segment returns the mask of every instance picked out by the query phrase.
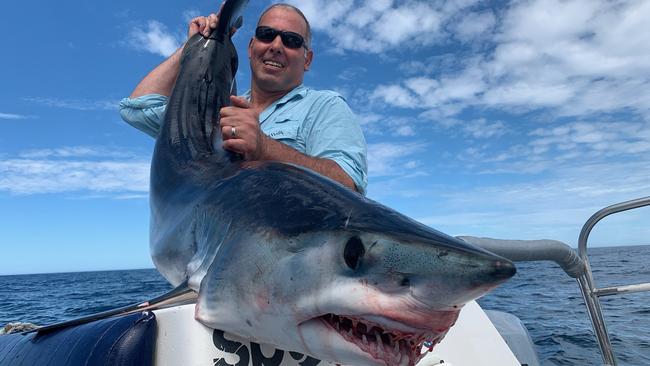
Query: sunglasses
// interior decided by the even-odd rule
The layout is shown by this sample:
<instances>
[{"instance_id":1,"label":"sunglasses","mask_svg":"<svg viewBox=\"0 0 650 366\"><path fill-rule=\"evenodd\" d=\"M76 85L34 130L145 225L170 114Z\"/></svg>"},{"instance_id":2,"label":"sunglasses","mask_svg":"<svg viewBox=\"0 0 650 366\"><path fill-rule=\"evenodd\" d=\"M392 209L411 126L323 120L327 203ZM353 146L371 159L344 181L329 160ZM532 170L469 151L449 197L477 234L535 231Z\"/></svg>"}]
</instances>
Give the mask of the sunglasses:
<instances>
[{"instance_id":1,"label":"sunglasses","mask_svg":"<svg viewBox=\"0 0 650 366\"><path fill-rule=\"evenodd\" d=\"M304 38L299 34L294 32L286 31L280 31L270 27L266 26L257 26L255 33L255 37L260 41L266 43L271 43L279 35L280 35L283 45L289 48L293 49L297 49L304 46L306 50L307 48Z\"/></svg>"}]
</instances>

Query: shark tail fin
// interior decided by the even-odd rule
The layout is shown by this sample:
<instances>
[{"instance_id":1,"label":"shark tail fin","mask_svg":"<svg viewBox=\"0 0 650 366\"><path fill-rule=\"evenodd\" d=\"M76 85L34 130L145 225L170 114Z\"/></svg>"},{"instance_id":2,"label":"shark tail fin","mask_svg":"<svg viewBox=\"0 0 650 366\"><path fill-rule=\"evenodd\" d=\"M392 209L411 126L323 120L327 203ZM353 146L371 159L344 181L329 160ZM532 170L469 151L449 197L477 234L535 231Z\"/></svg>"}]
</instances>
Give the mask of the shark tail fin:
<instances>
[{"instance_id":1,"label":"shark tail fin","mask_svg":"<svg viewBox=\"0 0 650 366\"><path fill-rule=\"evenodd\" d=\"M230 33L234 29L239 29L243 23L243 18L241 15L249 0L231 0L225 2L221 11L219 18L220 20L218 26L211 36L222 36Z\"/></svg>"},{"instance_id":2,"label":"shark tail fin","mask_svg":"<svg viewBox=\"0 0 650 366\"><path fill-rule=\"evenodd\" d=\"M176 187L183 185L190 189L203 190L206 182L204 178L206 169L211 169L213 180L229 173L228 168L242 159L238 155L223 149L220 124L220 108L230 105L230 97L238 64L237 53L226 27L235 25L248 0L227 0L222 9L219 25L207 39L199 32L188 40L182 52L180 68L173 90L169 98L162 126L155 145L151 169L151 188L152 206L156 205L160 211L168 204L171 196L178 191Z\"/></svg>"}]
</instances>

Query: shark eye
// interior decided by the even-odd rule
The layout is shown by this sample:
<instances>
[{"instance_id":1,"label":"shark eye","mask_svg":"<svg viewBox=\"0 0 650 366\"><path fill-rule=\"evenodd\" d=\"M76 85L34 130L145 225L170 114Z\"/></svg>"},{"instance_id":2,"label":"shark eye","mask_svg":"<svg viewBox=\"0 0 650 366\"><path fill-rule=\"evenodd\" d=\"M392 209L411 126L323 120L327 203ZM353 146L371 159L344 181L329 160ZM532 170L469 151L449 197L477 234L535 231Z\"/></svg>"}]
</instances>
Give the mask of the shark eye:
<instances>
[{"instance_id":1,"label":"shark eye","mask_svg":"<svg viewBox=\"0 0 650 366\"><path fill-rule=\"evenodd\" d=\"M365 253L365 249L361 240L358 236L352 236L347 242L344 251L344 258L347 265L350 269L356 270L359 266L361 259Z\"/></svg>"}]
</instances>

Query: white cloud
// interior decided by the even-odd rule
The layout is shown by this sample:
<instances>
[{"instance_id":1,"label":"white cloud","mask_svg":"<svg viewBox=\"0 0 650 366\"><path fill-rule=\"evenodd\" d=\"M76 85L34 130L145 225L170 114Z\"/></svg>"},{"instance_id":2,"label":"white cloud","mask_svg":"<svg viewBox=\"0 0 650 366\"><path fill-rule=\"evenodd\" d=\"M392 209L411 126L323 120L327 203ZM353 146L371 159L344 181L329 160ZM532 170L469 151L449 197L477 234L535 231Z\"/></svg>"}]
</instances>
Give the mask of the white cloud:
<instances>
[{"instance_id":1,"label":"white cloud","mask_svg":"<svg viewBox=\"0 0 650 366\"><path fill-rule=\"evenodd\" d=\"M422 144L414 143L378 143L374 144L368 144L368 155L367 153L369 171L368 174L371 177L376 177L397 175L408 174L412 173L412 169L418 166L418 157L411 156L422 151L424 147Z\"/></svg>"},{"instance_id":2,"label":"white cloud","mask_svg":"<svg viewBox=\"0 0 650 366\"><path fill-rule=\"evenodd\" d=\"M481 41L483 46L470 49L454 57L455 66L450 68L443 58L432 58L426 62L410 63L408 67L421 73L416 77L377 86L371 95L393 106L404 108L441 109L452 103L460 111L470 107L488 107L515 113L548 109L558 116L581 116L600 113L613 113L625 110L646 116L650 115L650 93L639 92L650 88L650 48L647 42L650 37L650 28L642 21L650 16L650 2L575 0L570 1L548 0L530 0L511 4L496 11L499 22L492 18L492 13L470 12L453 25L452 36L465 40ZM459 17L453 13L440 12L446 16L444 23ZM408 75L415 73L404 71Z\"/></svg>"},{"instance_id":3,"label":"white cloud","mask_svg":"<svg viewBox=\"0 0 650 366\"><path fill-rule=\"evenodd\" d=\"M165 25L155 20L149 20L144 28L137 27L132 30L129 35L128 44L137 49L167 57L171 55L181 45L183 41L180 36L169 32ZM190 13L186 13L185 17L190 16Z\"/></svg>"},{"instance_id":4,"label":"white cloud","mask_svg":"<svg viewBox=\"0 0 650 366\"><path fill-rule=\"evenodd\" d=\"M516 3L508 10L508 14L503 21L505 30L501 37L508 40L517 39L525 39L539 46L551 45L558 39L568 38L573 39L588 34L591 22L601 9L606 10L611 7L606 2L589 0L573 0L569 1L553 0L535 0Z\"/></svg>"},{"instance_id":5,"label":"white cloud","mask_svg":"<svg viewBox=\"0 0 650 366\"><path fill-rule=\"evenodd\" d=\"M544 82L531 82L532 80L518 81L512 83L494 86L485 92L483 100L485 104L493 106L513 106L528 107L527 109L541 108L546 107L558 107L568 102L575 94L574 86L565 84L548 84Z\"/></svg>"},{"instance_id":6,"label":"white cloud","mask_svg":"<svg viewBox=\"0 0 650 366\"><path fill-rule=\"evenodd\" d=\"M395 47L401 47L405 44L417 47L435 44L443 41L447 32L444 28L445 22L469 8L475 5L478 1L461 1L441 3L437 2L408 1L398 2L390 0L340 0L336 1L316 0L291 1L302 10L310 21L313 29L327 33L337 49L376 53L380 53Z\"/></svg>"},{"instance_id":7,"label":"white cloud","mask_svg":"<svg viewBox=\"0 0 650 366\"><path fill-rule=\"evenodd\" d=\"M418 77L407 79L404 83L407 87L417 95L421 97L428 94L432 94L436 89L440 87L440 83L436 80L424 77Z\"/></svg>"},{"instance_id":8,"label":"white cloud","mask_svg":"<svg viewBox=\"0 0 650 366\"><path fill-rule=\"evenodd\" d=\"M298 6L310 21L312 28L317 29L324 29L332 27L334 22L338 19L341 19L352 7L355 1L351 0L342 0L324 1L316 0L314 1L293 1L294 5Z\"/></svg>"},{"instance_id":9,"label":"white cloud","mask_svg":"<svg viewBox=\"0 0 650 366\"><path fill-rule=\"evenodd\" d=\"M141 159L125 158L127 154L119 152L110 153L110 149L104 148L95 149L86 147L65 147L65 148L24 152L15 157L11 157L0 160L0 191L4 191L14 194L31 194L76 192L114 194L118 197L124 197L128 195L138 195L148 192L149 180L149 159Z\"/></svg>"},{"instance_id":10,"label":"white cloud","mask_svg":"<svg viewBox=\"0 0 650 366\"><path fill-rule=\"evenodd\" d=\"M365 134L370 135L397 136L403 137L416 135L416 129L420 127L423 124L415 118L399 116L381 115L374 113L367 114L362 114L358 116L361 125Z\"/></svg>"},{"instance_id":11,"label":"white cloud","mask_svg":"<svg viewBox=\"0 0 650 366\"><path fill-rule=\"evenodd\" d=\"M420 106L414 104L418 102L417 101L416 96L410 92L405 88L398 85L392 85L384 86L380 85L375 89L371 95L371 99L381 99L386 102L392 105L405 108L415 108Z\"/></svg>"},{"instance_id":12,"label":"white cloud","mask_svg":"<svg viewBox=\"0 0 650 366\"><path fill-rule=\"evenodd\" d=\"M415 135L415 131L413 127L414 126L406 125L401 125L403 126L398 126L395 131L398 136L411 136Z\"/></svg>"},{"instance_id":13,"label":"white cloud","mask_svg":"<svg viewBox=\"0 0 650 366\"><path fill-rule=\"evenodd\" d=\"M468 135L478 139L498 137L503 135L507 132L507 128L503 122L499 121L494 122L490 122L483 118L475 120L464 122L463 125L462 130Z\"/></svg>"},{"instance_id":14,"label":"white cloud","mask_svg":"<svg viewBox=\"0 0 650 366\"><path fill-rule=\"evenodd\" d=\"M490 12L484 12L482 13L469 13L460 20L459 22L452 26L454 30L455 37L462 41L468 41L473 40L487 34L492 31L496 23L496 17Z\"/></svg>"},{"instance_id":15,"label":"white cloud","mask_svg":"<svg viewBox=\"0 0 650 366\"><path fill-rule=\"evenodd\" d=\"M378 114L374 113L369 113L371 114L364 114L358 115L359 121L361 125L362 126L366 126L374 124L382 120L382 116Z\"/></svg>"},{"instance_id":16,"label":"white cloud","mask_svg":"<svg viewBox=\"0 0 650 366\"><path fill-rule=\"evenodd\" d=\"M648 131L650 123L640 122L574 122L564 124L558 127L547 129L542 128L531 131L530 134L533 138L529 145L536 147L542 147L544 152L555 149L554 153L570 150L579 150L587 157L612 156L624 154L638 154L650 152L650 139ZM560 159L563 154L559 154Z\"/></svg>"},{"instance_id":17,"label":"white cloud","mask_svg":"<svg viewBox=\"0 0 650 366\"><path fill-rule=\"evenodd\" d=\"M353 66L346 69L337 76L339 79L347 81L351 81L357 79L359 76L364 74L368 72L368 69L364 67L360 66Z\"/></svg>"},{"instance_id":18,"label":"white cloud","mask_svg":"<svg viewBox=\"0 0 650 366\"><path fill-rule=\"evenodd\" d=\"M22 98L24 101L40 105L51 107L70 109L84 111L107 110L116 110L118 105L118 100L100 100L78 99L64 99L45 97L26 97Z\"/></svg>"},{"instance_id":19,"label":"white cloud","mask_svg":"<svg viewBox=\"0 0 650 366\"><path fill-rule=\"evenodd\" d=\"M0 112L0 119L8 119L13 120L26 119L33 118L32 116L22 115L19 114L3 113Z\"/></svg>"},{"instance_id":20,"label":"white cloud","mask_svg":"<svg viewBox=\"0 0 650 366\"><path fill-rule=\"evenodd\" d=\"M525 136L516 136L517 132L498 123L494 126L484 125L482 120L464 122L459 124L465 133L472 132L474 138L489 137L490 133L496 133L492 136L514 136L517 141L510 144L492 143L491 139L486 139L484 144L474 144L466 148L456 156L459 162L476 174L549 174L559 170L575 169L590 165L618 165L622 162L628 164L644 162L650 150L650 121L579 121L559 123L551 123L527 132Z\"/></svg>"},{"instance_id":21,"label":"white cloud","mask_svg":"<svg viewBox=\"0 0 650 366\"><path fill-rule=\"evenodd\" d=\"M57 158L89 158L93 157L121 159L130 158L137 158L132 152L101 147L91 146L70 146L68 147L64 147L49 149L44 149L26 150L19 153L18 157L22 159L34 159Z\"/></svg>"}]
</instances>

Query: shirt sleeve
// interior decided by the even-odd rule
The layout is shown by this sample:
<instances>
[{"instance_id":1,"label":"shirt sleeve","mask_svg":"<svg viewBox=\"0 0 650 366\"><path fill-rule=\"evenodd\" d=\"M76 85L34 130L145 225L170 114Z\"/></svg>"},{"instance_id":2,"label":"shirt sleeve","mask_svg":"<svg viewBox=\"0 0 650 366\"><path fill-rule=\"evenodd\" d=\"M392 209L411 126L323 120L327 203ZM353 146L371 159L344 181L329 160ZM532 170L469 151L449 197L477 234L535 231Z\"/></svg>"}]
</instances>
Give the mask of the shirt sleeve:
<instances>
[{"instance_id":1,"label":"shirt sleeve","mask_svg":"<svg viewBox=\"0 0 650 366\"><path fill-rule=\"evenodd\" d=\"M358 120L345 101L340 95L332 93L318 102L313 114L309 119L309 126L306 132L306 153L311 156L330 159L334 161L350 176L359 192L365 195L367 183L367 162L366 158L367 152L366 143Z\"/></svg>"},{"instance_id":2,"label":"shirt sleeve","mask_svg":"<svg viewBox=\"0 0 650 366\"><path fill-rule=\"evenodd\" d=\"M157 137L161 125L164 118L168 97L158 94L149 94L134 98L125 98L120 101L119 106L120 115L125 122L155 138Z\"/></svg>"}]
</instances>

